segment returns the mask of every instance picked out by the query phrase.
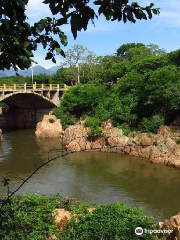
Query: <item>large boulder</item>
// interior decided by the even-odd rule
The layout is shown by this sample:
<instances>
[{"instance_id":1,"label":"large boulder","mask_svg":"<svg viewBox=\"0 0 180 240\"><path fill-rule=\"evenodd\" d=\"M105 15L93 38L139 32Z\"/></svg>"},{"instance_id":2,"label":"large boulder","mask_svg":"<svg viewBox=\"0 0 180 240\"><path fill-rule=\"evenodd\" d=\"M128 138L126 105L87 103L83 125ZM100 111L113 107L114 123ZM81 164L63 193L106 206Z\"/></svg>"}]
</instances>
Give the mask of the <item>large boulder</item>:
<instances>
[{"instance_id":1,"label":"large boulder","mask_svg":"<svg viewBox=\"0 0 180 240\"><path fill-rule=\"evenodd\" d=\"M44 115L42 122L40 122L36 125L36 129L35 134L37 138L59 138L63 135L63 131L62 126L60 120L55 117L57 116L51 115Z\"/></svg>"},{"instance_id":2,"label":"large boulder","mask_svg":"<svg viewBox=\"0 0 180 240\"><path fill-rule=\"evenodd\" d=\"M61 230L65 230L67 225L71 218L71 214L70 212L63 209L55 209L52 213L52 215L54 219L57 229Z\"/></svg>"},{"instance_id":3,"label":"large boulder","mask_svg":"<svg viewBox=\"0 0 180 240\"><path fill-rule=\"evenodd\" d=\"M165 222L159 222L159 228L165 230L167 230L167 233L165 234L163 234L163 240L180 240L180 213L172 217L168 220L163 221Z\"/></svg>"},{"instance_id":4,"label":"large boulder","mask_svg":"<svg viewBox=\"0 0 180 240\"><path fill-rule=\"evenodd\" d=\"M91 129L84 126L84 121L81 121L76 124L71 126L70 126L65 130L63 138L63 146L69 151L79 151L90 150L92 149L91 144L87 139L87 132Z\"/></svg>"},{"instance_id":5,"label":"large boulder","mask_svg":"<svg viewBox=\"0 0 180 240\"><path fill-rule=\"evenodd\" d=\"M105 132L106 131L110 130L114 127L112 122L109 120L104 122L103 121L102 128Z\"/></svg>"}]
</instances>

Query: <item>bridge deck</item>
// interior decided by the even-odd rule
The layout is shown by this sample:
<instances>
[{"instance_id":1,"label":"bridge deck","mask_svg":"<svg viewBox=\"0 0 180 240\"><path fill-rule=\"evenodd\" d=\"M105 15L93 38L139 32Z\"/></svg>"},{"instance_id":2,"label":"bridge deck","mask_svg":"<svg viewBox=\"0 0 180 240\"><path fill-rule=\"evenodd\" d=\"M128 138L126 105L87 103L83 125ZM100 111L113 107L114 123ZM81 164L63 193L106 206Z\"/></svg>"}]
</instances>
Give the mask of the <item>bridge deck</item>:
<instances>
[{"instance_id":1,"label":"bridge deck","mask_svg":"<svg viewBox=\"0 0 180 240\"><path fill-rule=\"evenodd\" d=\"M6 84L0 85L0 92L6 92L21 91L27 91L25 90L32 91L62 91L67 90L68 86L65 84L35 84L37 83L32 84L28 84L24 83L25 84Z\"/></svg>"}]
</instances>

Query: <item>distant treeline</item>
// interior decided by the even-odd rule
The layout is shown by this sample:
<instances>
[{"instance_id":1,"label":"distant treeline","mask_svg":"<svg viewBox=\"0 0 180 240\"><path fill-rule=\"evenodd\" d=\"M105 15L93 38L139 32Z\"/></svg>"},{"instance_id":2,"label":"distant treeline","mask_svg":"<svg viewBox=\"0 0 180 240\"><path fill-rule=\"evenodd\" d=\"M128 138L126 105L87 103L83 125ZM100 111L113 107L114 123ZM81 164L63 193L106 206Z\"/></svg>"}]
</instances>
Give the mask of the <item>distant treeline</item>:
<instances>
[{"instance_id":1,"label":"distant treeline","mask_svg":"<svg viewBox=\"0 0 180 240\"><path fill-rule=\"evenodd\" d=\"M16 83L17 84L28 83L28 84L32 83L32 77L28 76L23 76L19 75L19 76L2 77L0 79L0 84L12 84ZM37 74L39 75L34 75L33 78L33 82L40 83L49 84L47 83L52 83L52 78L54 78L50 75L44 74Z\"/></svg>"}]
</instances>

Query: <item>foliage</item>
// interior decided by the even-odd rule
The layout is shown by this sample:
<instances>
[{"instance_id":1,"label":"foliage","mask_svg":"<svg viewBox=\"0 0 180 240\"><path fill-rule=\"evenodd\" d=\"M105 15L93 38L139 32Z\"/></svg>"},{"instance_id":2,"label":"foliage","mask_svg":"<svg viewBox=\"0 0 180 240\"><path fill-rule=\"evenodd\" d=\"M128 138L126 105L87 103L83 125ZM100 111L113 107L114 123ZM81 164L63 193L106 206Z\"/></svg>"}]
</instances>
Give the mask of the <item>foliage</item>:
<instances>
[{"instance_id":1,"label":"foliage","mask_svg":"<svg viewBox=\"0 0 180 240\"><path fill-rule=\"evenodd\" d=\"M31 240L31 239L38 240L48 240L49 235L57 233L52 217L52 210L57 207L61 205L62 199L58 197L48 198L44 195L40 196L36 194L32 195L26 193L26 196L21 196L15 197L11 200L10 204L8 204L0 211L1 217L1 223L0 239L5 240L24 240L22 239Z\"/></svg>"},{"instance_id":2,"label":"foliage","mask_svg":"<svg viewBox=\"0 0 180 240\"><path fill-rule=\"evenodd\" d=\"M92 117L88 117L87 119L86 117L85 123L85 127L92 127L97 128L95 127L100 127L101 123L101 122L98 118Z\"/></svg>"},{"instance_id":3,"label":"foliage","mask_svg":"<svg viewBox=\"0 0 180 240\"><path fill-rule=\"evenodd\" d=\"M130 239L137 240L140 238L135 233L136 226L148 229L154 229L153 225L154 223L152 218L143 215L143 210L129 207L128 208L125 204L119 203L116 204L111 204L97 207L92 213L88 213L76 215L70 222L66 231L61 232L60 237L59 235L59 240L69 240L73 239L84 240L107 240L112 239L125 240ZM153 239L157 237L151 234L145 233L141 235L141 239L146 239L148 240Z\"/></svg>"},{"instance_id":4,"label":"foliage","mask_svg":"<svg viewBox=\"0 0 180 240\"><path fill-rule=\"evenodd\" d=\"M159 113L165 117L166 122L171 122L176 115L179 114L180 110L179 108L180 104L179 91L180 93L180 73L179 69L175 66L171 65L164 67L153 72L152 73L149 78L145 85L145 91L148 96L147 98L146 105L150 114L154 112Z\"/></svg>"},{"instance_id":5,"label":"foliage","mask_svg":"<svg viewBox=\"0 0 180 240\"><path fill-rule=\"evenodd\" d=\"M165 50L164 49L160 49L158 45L154 44L144 45L146 44L140 43L128 43L120 46L117 50L117 56L120 56L122 59L130 61L133 60L139 60L143 58L147 58L153 56L162 56L166 54Z\"/></svg>"},{"instance_id":6,"label":"foliage","mask_svg":"<svg viewBox=\"0 0 180 240\"><path fill-rule=\"evenodd\" d=\"M25 76L27 77L19 75L17 76L1 77L0 78L0 84L24 84L22 83L32 84L32 80L30 76ZM38 75L34 75L34 82L36 82L38 84L48 84L52 82L52 76L45 74L36 74Z\"/></svg>"},{"instance_id":7,"label":"foliage","mask_svg":"<svg viewBox=\"0 0 180 240\"><path fill-rule=\"evenodd\" d=\"M130 129L128 125L124 123L125 124L118 125L117 123L117 127L120 129L122 129L123 135L128 136L128 134L133 130L131 129Z\"/></svg>"},{"instance_id":8,"label":"foliage","mask_svg":"<svg viewBox=\"0 0 180 240\"><path fill-rule=\"evenodd\" d=\"M133 48L138 48L144 46L146 46L142 43L126 43L128 44L124 44L120 46L117 50L117 56L119 56L125 59L126 59L126 56L129 50Z\"/></svg>"},{"instance_id":9,"label":"foliage","mask_svg":"<svg viewBox=\"0 0 180 240\"><path fill-rule=\"evenodd\" d=\"M90 141L94 141L99 138L102 137L104 137L104 134L101 128L99 127L91 127L91 130L87 132L87 139Z\"/></svg>"},{"instance_id":10,"label":"foliage","mask_svg":"<svg viewBox=\"0 0 180 240\"><path fill-rule=\"evenodd\" d=\"M151 56L151 57L139 60L131 64L129 68L129 71L134 70L138 71L137 72L145 74L146 73L150 71L155 71L157 69L164 67L168 65L168 60L166 55L164 56Z\"/></svg>"},{"instance_id":11,"label":"foliage","mask_svg":"<svg viewBox=\"0 0 180 240\"><path fill-rule=\"evenodd\" d=\"M70 125L74 125L77 121L76 117L71 114L67 111L62 111L64 110L60 107L56 108L53 109L53 114L59 119L61 119L61 123L64 130L65 129Z\"/></svg>"},{"instance_id":12,"label":"foliage","mask_svg":"<svg viewBox=\"0 0 180 240\"><path fill-rule=\"evenodd\" d=\"M179 137L176 142L176 144L180 144L180 137Z\"/></svg>"},{"instance_id":13,"label":"foliage","mask_svg":"<svg viewBox=\"0 0 180 240\"><path fill-rule=\"evenodd\" d=\"M48 5L53 16L52 18L46 17L40 20L33 25L30 25L31 20L27 21L28 17L25 11L29 0L22 0L12 1L1 0L1 14L0 35L2 36L0 42L0 69L2 70L5 68L9 69L11 66L17 70L17 66L22 69L30 67L32 62L33 52L37 50L38 44L42 44L43 48L47 51L46 59L52 59L53 62L56 62L55 58L55 54L60 54L64 57L64 53L61 46L67 46L67 36L60 30L63 24L70 24L72 33L75 39L77 36L77 32L83 30L87 30L89 21L94 23L94 19L98 17L94 9L97 9L99 15L103 14L107 20L115 21L122 21L125 23L129 21L134 23L138 20L146 19L151 19L153 15L159 14L159 9L155 8L153 3L146 7L142 7L135 2L129 3L129 1L120 1L116 2L106 1L95 1L91 4L89 0L85 1L83 0L75 1L71 0L63 1L56 0L52 2L51 0L44 0L43 3Z\"/></svg>"},{"instance_id":14,"label":"foliage","mask_svg":"<svg viewBox=\"0 0 180 240\"><path fill-rule=\"evenodd\" d=\"M135 228L140 227L148 229L154 229L154 219L144 215L142 209L138 208L130 207L123 203L119 203L106 205L98 205L95 210L90 213L88 209L90 206L86 203L82 203L74 199L64 199L58 195L52 197L48 197L44 195L30 194L27 193L25 196L16 196L12 198L10 203L5 206L0 212L1 216L1 224L0 239L5 240L44 240L48 240L50 235L56 235L58 240L70 240L74 239L83 240L105 240L114 239L125 240L130 239L137 240L140 238L135 233ZM69 222L65 231L57 231L52 215L52 211L56 208L63 208L68 211L72 211L74 214ZM156 239L154 235L144 233L141 237L141 239Z\"/></svg>"},{"instance_id":15,"label":"foliage","mask_svg":"<svg viewBox=\"0 0 180 240\"><path fill-rule=\"evenodd\" d=\"M157 115L153 115L152 117L148 118L143 118L141 124L141 131L144 132L150 132L157 133L158 130L160 126L164 124L165 120L163 116Z\"/></svg>"},{"instance_id":16,"label":"foliage","mask_svg":"<svg viewBox=\"0 0 180 240\"><path fill-rule=\"evenodd\" d=\"M79 85L66 91L63 99L61 105L63 112L68 112L72 114L77 117L79 117L83 114L85 113L88 115L93 114L94 111L96 107L99 103L103 101L106 95L105 86L82 85L81 85Z\"/></svg>"},{"instance_id":17,"label":"foliage","mask_svg":"<svg viewBox=\"0 0 180 240\"><path fill-rule=\"evenodd\" d=\"M38 75L34 75L34 82L36 82L37 84L41 84L39 83L44 84L48 84L52 83L52 76L45 74L36 74Z\"/></svg>"},{"instance_id":18,"label":"foliage","mask_svg":"<svg viewBox=\"0 0 180 240\"><path fill-rule=\"evenodd\" d=\"M167 60L166 56L159 57L158 55L145 60L141 60L134 64L134 69L132 70L129 64L126 74L119 78L117 84L109 88L103 85L79 85L67 91L64 96L61 106L62 112L78 119L84 115L89 116L86 120L86 125L90 126L92 131L88 135L96 135L96 131L100 134L98 128L102 122L111 119L111 120L115 126L123 128L126 135L132 129L138 129L144 131L148 131L156 132L160 124L170 124L180 112L180 72L178 67L171 65L166 66ZM112 63L112 66L116 65L120 65L120 63Z\"/></svg>"},{"instance_id":19,"label":"foliage","mask_svg":"<svg viewBox=\"0 0 180 240\"><path fill-rule=\"evenodd\" d=\"M89 141L93 141L100 137L103 137L104 135L103 130L100 128L101 124L101 120L95 117L87 117L85 121L85 127L90 127L90 131L87 132L87 137Z\"/></svg>"},{"instance_id":20,"label":"foliage","mask_svg":"<svg viewBox=\"0 0 180 240\"><path fill-rule=\"evenodd\" d=\"M52 119L49 119L50 124L51 123L54 123L55 121L55 120L51 118Z\"/></svg>"},{"instance_id":21,"label":"foliage","mask_svg":"<svg viewBox=\"0 0 180 240\"><path fill-rule=\"evenodd\" d=\"M122 56L111 56L97 57L97 63L91 66L82 65L82 67L87 73L85 77L81 77L85 83L91 82L91 84L83 84L74 87L65 92L64 97L61 103L61 114L55 113L63 119L64 126L68 126L68 120L63 116L68 116L70 124L81 118L82 116L86 115L86 125L91 126L90 137L101 135L99 128L102 122L110 119L116 127L121 127L126 135L132 130L151 131L156 132L160 124L170 124L180 113L180 69L178 65L178 57L179 51L174 52L167 54L155 44L151 44L146 46L142 44L132 44L127 45L126 56L130 50L140 49L144 47L148 49L150 55L146 54L145 58L135 60L122 60ZM113 86L108 86L108 83L113 81Z\"/></svg>"},{"instance_id":22,"label":"foliage","mask_svg":"<svg viewBox=\"0 0 180 240\"><path fill-rule=\"evenodd\" d=\"M91 70L91 66L96 63L96 57L94 53L90 51L82 45L73 45L69 50L65 52L65 56L66 56L65 60L61 65L61 67L57 73L56 76L65 82L68 82L74 85L76 83L80 83L81 81L82 74L81 74L83 71L83 78L84 76L84 70L85 72L84 66L88 67L89 69L90 70ZM83 70L81 69L82 67L83 65ZM64 80L63 78L64 76Z\"/></svg>"},{"instance_id":23,"label":"foliage","mask_svg":"<svg viewBox=\"0 0 180 240\"><path fill-rule=\"evenodd\" d=\"M175 51L173 51L167 54L168 59L169 63L170 64L178 66L180 66L180 49L179 49Z\"/></svg>"},{"instance_id":24,"label":"foliage","mask_svg":"<svg viewBox=\"0 0 180 240\"><path fill-rule=\"evenodd\" d=\"M59 69L54 75L52 79L53 83L55 83L66 84L70 86L74 84L74 83L77 79L77 69L74 67L69 67L67 68L63 67Z\"/></svg>"}]
</instances>

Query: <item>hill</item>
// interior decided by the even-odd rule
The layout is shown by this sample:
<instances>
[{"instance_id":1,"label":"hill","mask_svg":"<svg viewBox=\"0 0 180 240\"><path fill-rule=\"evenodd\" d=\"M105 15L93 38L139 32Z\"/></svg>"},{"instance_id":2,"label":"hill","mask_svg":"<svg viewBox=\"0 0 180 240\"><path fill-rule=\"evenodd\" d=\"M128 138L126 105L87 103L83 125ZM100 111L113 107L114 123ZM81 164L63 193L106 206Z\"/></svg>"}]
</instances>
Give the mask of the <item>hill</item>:
<instances>
[{"instance_id":1,"label":"hill","mask_svg":"<svg viewBox=\"0 0 180 240\"><path fill-rule=\"evenodd\" d=\"M34 75L43 74L51 75L55 73L56 73L56 72L59 68L59 66L54 66L48 69L45 68L40 65L36 65L38 66L33 67L33 71ZM15 76L16 74L16 73L12 67L11 69L2 71L1 69L0 73L0 77L11 76ZM30 67L29 69L21 70L18 71L19 75L26 76L31 76L32 72L32 70Z\"/></svg>"}]
</instances>

